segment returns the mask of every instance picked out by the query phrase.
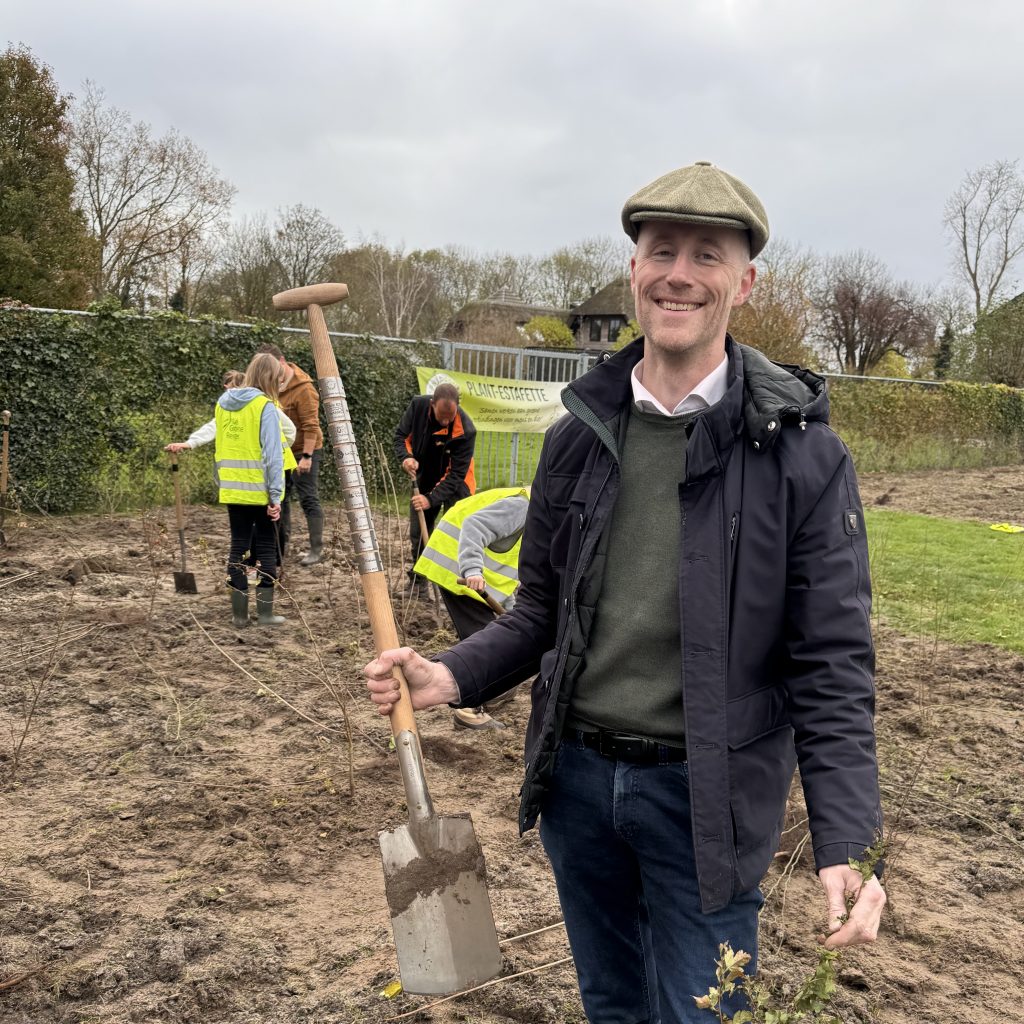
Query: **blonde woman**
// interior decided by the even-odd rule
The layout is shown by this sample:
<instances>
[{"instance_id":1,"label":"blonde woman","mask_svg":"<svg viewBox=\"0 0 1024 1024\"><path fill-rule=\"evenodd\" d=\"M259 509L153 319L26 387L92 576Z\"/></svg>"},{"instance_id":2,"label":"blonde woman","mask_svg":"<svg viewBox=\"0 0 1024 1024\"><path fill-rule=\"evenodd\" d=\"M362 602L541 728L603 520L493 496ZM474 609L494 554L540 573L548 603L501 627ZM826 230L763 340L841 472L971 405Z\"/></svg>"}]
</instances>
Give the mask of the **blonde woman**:
<instances>
[{"instance_id":1,"label":"blonde woman","mask_svg":"<svg viewBox=\"0 0 1024 1024\"><path fill-rule=\"evenodd\" d=\"M215 461L220 503L227 506L231 536L227 570L234 624L240 628L248 624L249 597L244 558L249 549L259 566L256 600L259 625L276 625L286 621L273 613L274 584L278 574L278 562L275 523L279 520L284 489L284 466L280 419L277 407L280 371L278 363L271 355L259 354L249 363L242 386L227 388L218 401L215 411Z\"/></svg>"},{"instance_id":2,"label":"blonde woman","mask_svg":"<svg viewBox=\"0 0 1024 1024\"><path fill-rule=\"evenodd\" d=\"M167 444L163 450L170 452L180 452L184 450L193 450L207 444L215 439L216 429L216 421L214 417L192 432L185 442L176 442ZM279 413L281 420L283 437L286 444L290 448L296 437L296 426L279 407ZM245 375L242 371L232 370L225 371L222 377L222 385L224 389L240 387L244 384ZM286 456L286 463L290 460ZM286 465L286 471L290 468Z\"/></svg>"}]
</instances>

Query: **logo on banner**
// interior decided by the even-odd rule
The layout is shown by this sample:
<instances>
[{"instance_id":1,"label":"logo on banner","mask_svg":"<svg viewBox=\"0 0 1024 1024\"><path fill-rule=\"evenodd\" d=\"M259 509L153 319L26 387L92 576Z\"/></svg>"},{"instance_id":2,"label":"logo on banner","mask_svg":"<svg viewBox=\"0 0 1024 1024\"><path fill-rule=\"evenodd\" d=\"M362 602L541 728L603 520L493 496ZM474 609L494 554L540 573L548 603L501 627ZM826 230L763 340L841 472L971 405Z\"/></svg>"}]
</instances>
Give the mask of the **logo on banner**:
<instances>
[{"instance_id":1,"label":"logo on banner","mask_svg":"<svg viewBox=\"0 0 1024 1024\"><path fill-rule=\"evenodd\" d=\"M437 387L442 384L449 384L457 387L458 386L455 380L447 374L442 372L438 372L431 377L427 382L425 391L427 395L432 395Z\"/></svg>"}]
</instances>

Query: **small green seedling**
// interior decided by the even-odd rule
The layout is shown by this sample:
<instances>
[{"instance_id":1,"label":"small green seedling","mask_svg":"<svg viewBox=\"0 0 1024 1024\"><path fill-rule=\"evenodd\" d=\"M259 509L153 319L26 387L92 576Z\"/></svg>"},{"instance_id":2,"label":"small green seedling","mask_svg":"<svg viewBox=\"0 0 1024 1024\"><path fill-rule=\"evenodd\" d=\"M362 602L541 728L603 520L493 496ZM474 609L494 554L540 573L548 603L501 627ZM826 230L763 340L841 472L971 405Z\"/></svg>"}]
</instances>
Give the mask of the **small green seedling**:
<instances>
[{"instance_id":1,"label":"small green seedling","mask_svg":"<svg viewBox=\"0 0 1024 1024\"><path fill-rule=\"evenodd\" d=\"M768 984L755 977L747 976L745 970L751 959L751 955L742 950L734 952L728 942L719 945L719 957L716 963L716 986L711 987L706 995L694 997L697 1007L717 1015L719 1024L842 1024L839 1018L826 1010L836 990L836 964L842 952L818 947L818 962L812 975L805 980L788 1005L780 1007ZM851 858L848 863L851 868L859 872L865 883L874 876L876 868L885 855L886 843L880 835L860 860ZM721 1003L738 992L743 993L750 1008L738 1011L730 1018ZM848 902L848 911L852 904L852 896Z\"/></svg>"}]
</instances>

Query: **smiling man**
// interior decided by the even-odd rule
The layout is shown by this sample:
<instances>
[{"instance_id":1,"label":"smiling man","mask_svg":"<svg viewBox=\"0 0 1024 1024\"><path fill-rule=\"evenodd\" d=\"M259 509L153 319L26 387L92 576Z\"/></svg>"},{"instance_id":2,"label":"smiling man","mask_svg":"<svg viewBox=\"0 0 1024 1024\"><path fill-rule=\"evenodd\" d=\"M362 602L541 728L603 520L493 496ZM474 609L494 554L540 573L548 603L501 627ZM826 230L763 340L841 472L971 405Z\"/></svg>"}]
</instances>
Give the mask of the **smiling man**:
<instances>
[{"instance_id":1,"label":"smiling man","mask_svg":"<svg viewBox=\"0 0 1024 1024\"><path fill-rule=\"evenodd\" d=\"M553 867L588 1021L598 1024L674 1024L704 1020L691 998L712 985L719 942L756 954L760 881L777 848L794 767L799 762L818 874L828 901L827 946L836 947L874 940L886 896L875 878L865 884L847 860L861 856L882 828L873 727L874 696L868 561L859 495L849 452L829 427L825 380L813 373L773 363L727 334L730 312L749 297L757 273L751 262L768 241L767 216L746 184L705 162L670 172L634 194L623 208L622 225L636 244L630 276L642 337L568 386L562 398L569 412L548 433L534 484L519 565L520 587L514 611L430 662L407 648L386 652L365 668L371 697L386 714L395 702L394 664L403 667L415 707L482 704L536 671L520 815L522 831L540 819L541 837Z\"/></svg>"}]
</instances>

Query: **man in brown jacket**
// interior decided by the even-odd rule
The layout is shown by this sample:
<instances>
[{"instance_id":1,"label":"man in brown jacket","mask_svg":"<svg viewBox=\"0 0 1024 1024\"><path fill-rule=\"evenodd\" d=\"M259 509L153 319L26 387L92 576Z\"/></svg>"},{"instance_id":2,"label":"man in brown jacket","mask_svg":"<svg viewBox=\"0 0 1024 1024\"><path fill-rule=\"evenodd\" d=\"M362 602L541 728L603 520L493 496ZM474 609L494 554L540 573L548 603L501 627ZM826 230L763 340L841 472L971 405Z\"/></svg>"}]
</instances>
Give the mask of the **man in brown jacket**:
<instances>
[{"instance_id":1,"label":"man in brown jacket","mask_svg":"<svg viewBox=\"0 0 1024 1024\"><path fill-rule=\"evenodd\" d=\"M258 352L267 352L277 358L281 366L280 402L284 412L296 426L296 436L292 448L297 464L296 470L287 475L286 495L282 506L281 555L285 552L290 534L290 506L296 492L307 520L310 543L309 550L300 561L300 565L309 566L319 563L323 557L323 513L317 490L319 469L323 451L323 436L319 421L319 395L316 385L309 375L295 364L287 361L278 346L263 344Z\"/></svg>"}]
</instances>

